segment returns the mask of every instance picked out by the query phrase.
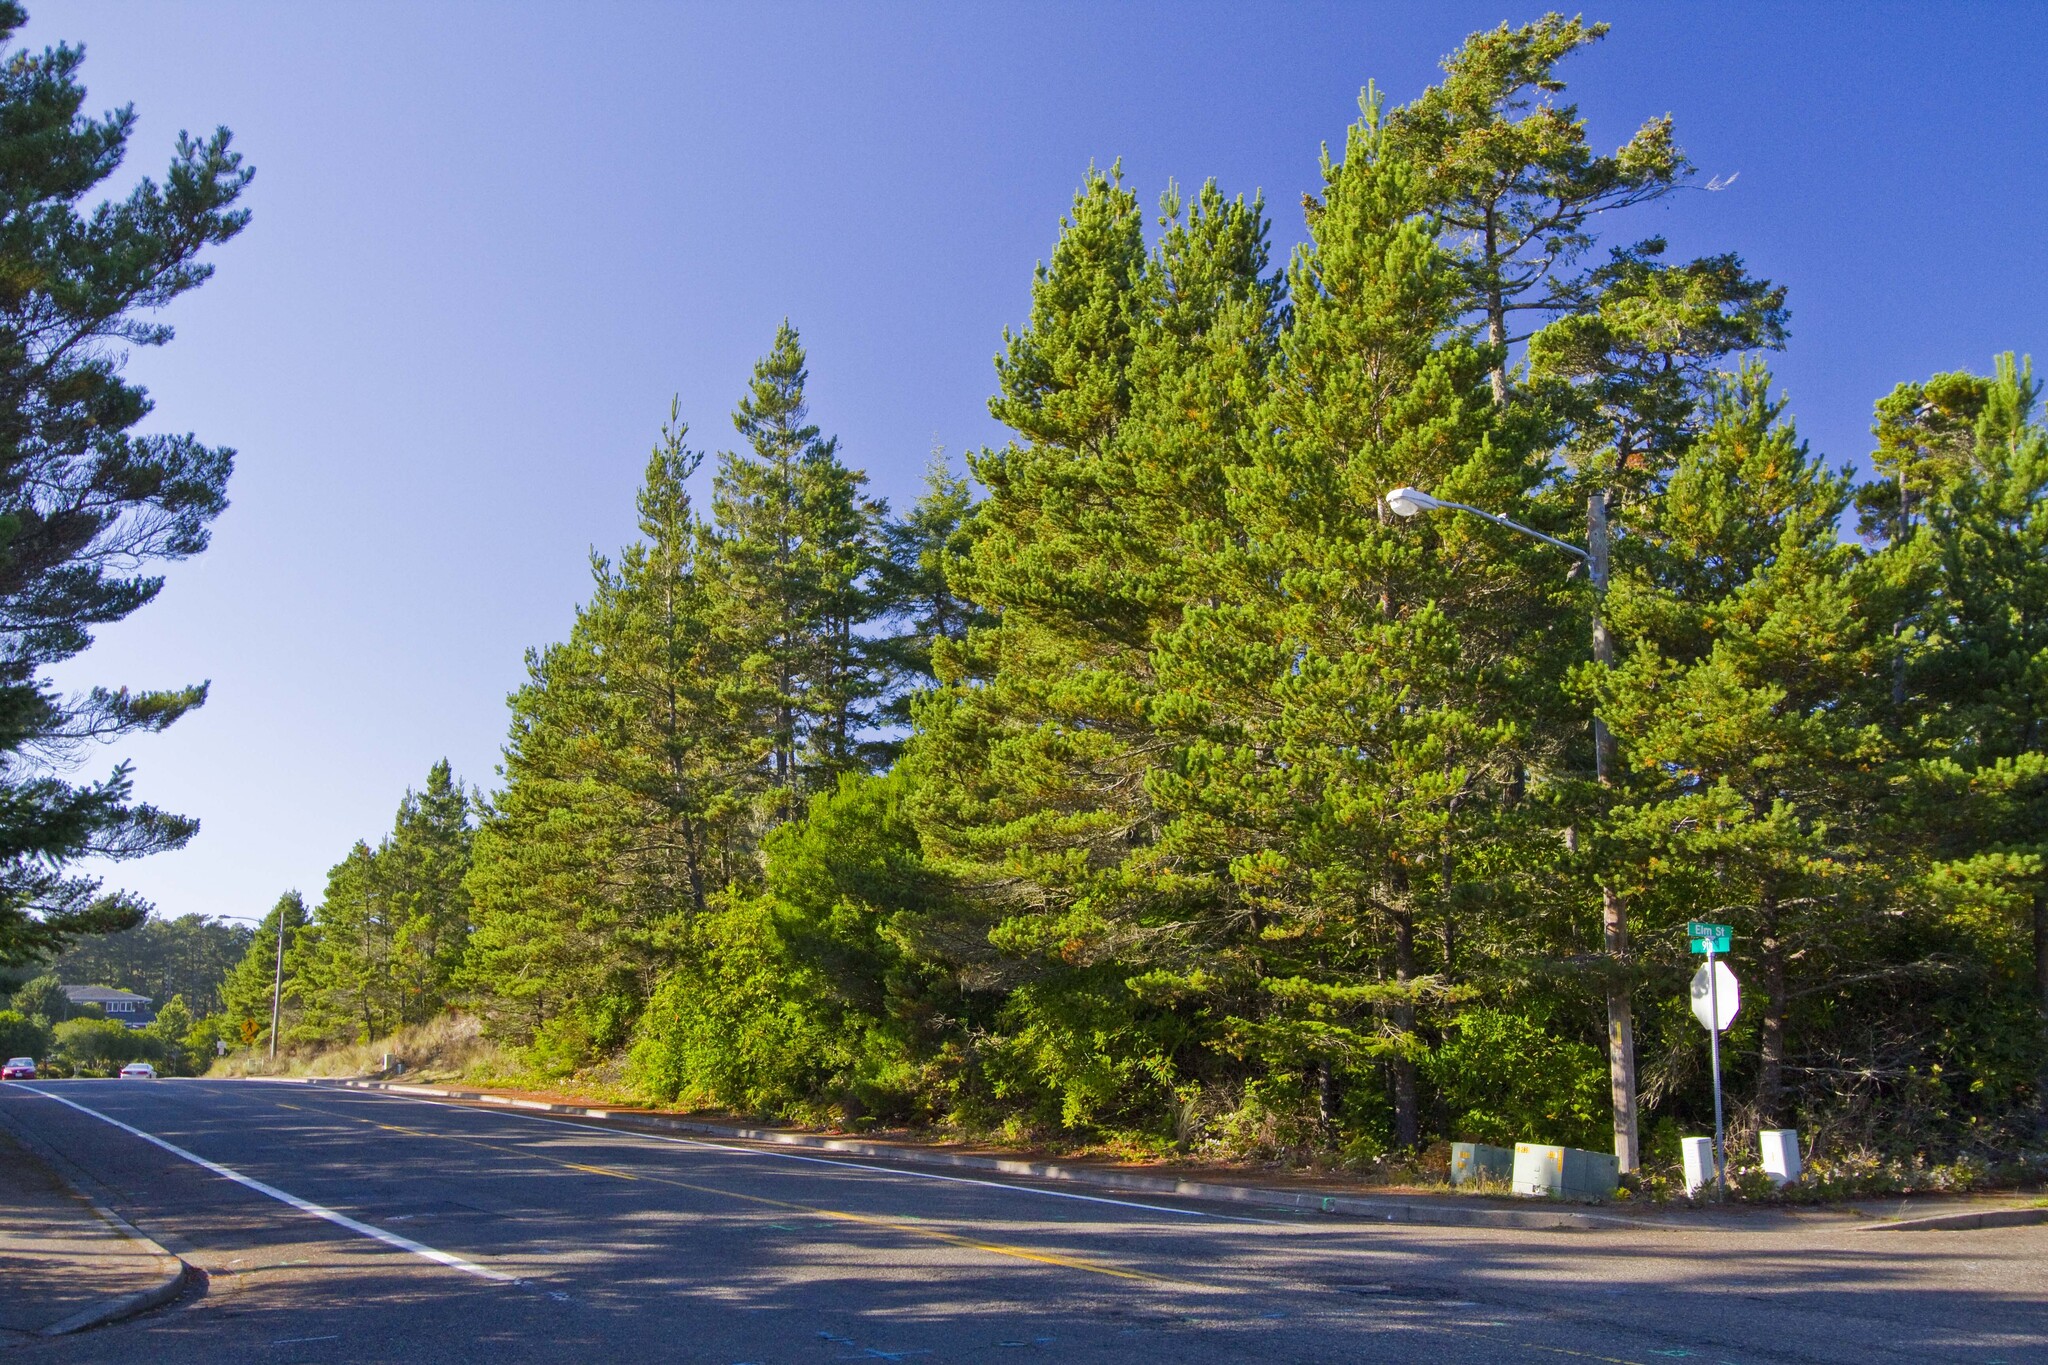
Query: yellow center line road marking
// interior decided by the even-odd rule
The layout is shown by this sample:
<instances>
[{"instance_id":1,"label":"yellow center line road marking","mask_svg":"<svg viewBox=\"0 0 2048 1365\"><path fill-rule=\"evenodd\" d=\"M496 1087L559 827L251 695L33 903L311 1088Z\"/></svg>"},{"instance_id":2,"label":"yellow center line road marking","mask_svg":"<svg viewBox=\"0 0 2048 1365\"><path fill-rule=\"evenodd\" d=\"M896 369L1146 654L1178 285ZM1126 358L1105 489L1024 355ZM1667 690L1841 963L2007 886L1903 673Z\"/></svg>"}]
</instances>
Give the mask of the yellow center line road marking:
<instances>
[{"instance_id":1,"label":"yellow center line road marking","mask_svg":"<svg viewBox=\"0 0 2048 1365\"><path fill-rule=\"evenodd\" d=\"M304 1212L388 1245L442 1265L486 1280L516 1284L521 1283L517 1277L442 1251L298 1197L194 1153L157 1136L58 1095L28 1086L29 1092L91 1116L222 1177Z\"/></svg>"},{"instance_id":2,"label":"yellow center line road marking","mask_svg":"<svg viewBox=\"0 0 2048 1365\"><path fill-rule=\"evenodd\" d=\"M415 1105L514 1118L524 1122L569 1127L587 1134L602 1134L616 1139L681 1146L757 1159L782 1161L877 1173L900 1179L976 1186L1015 1194L1144 1211L1193 1220L1233 1222L1267 1226L1300 1226L1297 1220L1265 1218L1147 1203L1134 1200L995 1180L952 1175L899 1166L883 1166L837 1157L809 1156L769 1146L747 1146L619 1128L581 1118L552 1117L478 1103L433 1099L407 1094L355 1090L346 1092L352 1098L385 1105ZM308 1081L274 1078L253 1078L225 1084L310 1085Z\"/></svg>"},{"instance_id":3,"label":"yellow center line road marking","mask_svg":"<svg viewBox=\"0 0 2048 1365\"><path fill-rule=\"evenodd\" d=\"M1184 1287L1210 1289L1214 1286L1086 1260L960 1236L919 1222L861 1214L719 1188L648 1173L632 1175L606 1168L578 1164L524 1147L394 1125L326 1109L314 1109L310 1111L392 1132L456 1143L546 1163L568 1169L629 1180L643 1180L713 1196L845 1222L887 1228L981 1252L1112 1277Z\"/></svg>"},{"instance_id":4,"label":"yellow center line road marking","mask_svg":"<svg viewBox=\"0 0 2048 1365\"><path fill-rule=\"evenodd\" d=\"M638 1176L603 1167L567 1162L563 1163L568 1169L630 1181L640 1179Z\"/></svg>"}]
</instances>

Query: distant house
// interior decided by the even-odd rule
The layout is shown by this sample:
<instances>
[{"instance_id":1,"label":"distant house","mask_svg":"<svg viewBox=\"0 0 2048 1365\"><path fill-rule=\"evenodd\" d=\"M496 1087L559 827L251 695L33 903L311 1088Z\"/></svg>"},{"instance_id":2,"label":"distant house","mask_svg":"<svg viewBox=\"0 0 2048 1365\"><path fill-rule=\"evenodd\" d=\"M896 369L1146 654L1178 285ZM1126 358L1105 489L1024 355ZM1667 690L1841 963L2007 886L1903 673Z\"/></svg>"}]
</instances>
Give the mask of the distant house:
<instances>
[{"instance_id":1,"label":"distant house","mask_svg":"<svg viewBox=\"0 0 2048 1365\"><path fill-rule=\"evenodd\" d=\"M102 986L67 986L62 987L72 1006L98 1005L108 1018L122 1023L130 1028L143 1028L155 1020L152 998L121 989Z\"/></svg>"}]
</instances>

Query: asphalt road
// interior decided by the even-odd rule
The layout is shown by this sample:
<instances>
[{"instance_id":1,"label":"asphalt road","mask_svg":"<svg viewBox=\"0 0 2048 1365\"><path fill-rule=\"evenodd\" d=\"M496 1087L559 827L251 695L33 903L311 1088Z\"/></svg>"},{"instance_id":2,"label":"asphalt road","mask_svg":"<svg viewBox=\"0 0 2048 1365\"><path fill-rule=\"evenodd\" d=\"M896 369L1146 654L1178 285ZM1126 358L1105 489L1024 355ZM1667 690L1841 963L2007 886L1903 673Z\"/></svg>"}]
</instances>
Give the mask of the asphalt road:
<instances>
[{"instance_id":1,"label":"asphalt road","mask_svg":"<svg viewBox=\"0 0 2048 1365\"><path fill-rule=\"evenodd\" d=\"M386 1095L259 1082L111 1081L0 1085L0 1122L64 1157L107 1204L205 1273L181 1302L125 1324L13 1349L20 1361L657 1361L1383 1361L2048 1362L2048 1227L1874 1235L1820 1219L1787 1229L1538 1233L1396 1226L1110 1198L1067 1187L987 1181L733 1145L658 1137Z\"/></svg>"}]
</instances>

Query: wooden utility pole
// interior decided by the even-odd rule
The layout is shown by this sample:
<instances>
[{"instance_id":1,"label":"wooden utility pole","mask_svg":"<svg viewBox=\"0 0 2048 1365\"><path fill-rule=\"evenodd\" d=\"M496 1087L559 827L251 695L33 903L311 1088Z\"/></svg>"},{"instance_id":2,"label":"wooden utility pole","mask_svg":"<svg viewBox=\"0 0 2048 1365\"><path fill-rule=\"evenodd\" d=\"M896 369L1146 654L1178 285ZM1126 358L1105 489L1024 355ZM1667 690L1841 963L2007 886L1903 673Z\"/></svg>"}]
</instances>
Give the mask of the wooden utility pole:
<instances>
[{"instance_id":1,"label":"wooden utility pole","mask_svg":"<svg viewBox=\"0 0 2048 1365\"><path fill-rule=\"evenodd\" d=\"M274 1061L277 1053L277 1039L280 1022L282 972L285 938L285 920L288 906L281 903L278 908L278 930L273 991L273 1003L269 1047L269 1058Z\"/></svg>"}]
</instances>

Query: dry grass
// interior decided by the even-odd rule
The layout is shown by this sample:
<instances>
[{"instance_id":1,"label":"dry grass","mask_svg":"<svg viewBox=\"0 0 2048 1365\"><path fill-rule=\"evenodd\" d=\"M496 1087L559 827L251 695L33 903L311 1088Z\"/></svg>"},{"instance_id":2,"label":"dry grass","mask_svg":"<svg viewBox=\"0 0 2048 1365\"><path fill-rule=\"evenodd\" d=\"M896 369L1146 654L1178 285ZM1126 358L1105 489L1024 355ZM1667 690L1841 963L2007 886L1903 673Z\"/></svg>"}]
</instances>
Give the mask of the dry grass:
<instances>
[{"instance_id":1,"label":"dry grass","mask_svg":"<svg viewBox=\"0 0 2048 1365\"><path fill-rule=\"evenodd\" d=\"M273 1061L257 1050L236 1052L217 1062L208 1074L225 1077L268 1076L304 1076L346 1078L383 1076L386 1055L401 1064L406 1079L426 1081L482 1081L519 1075L524 1070L505 1050L483 1036L479 1022L472 1016L451 1014L405 1029L387 1038L312 1052L288 1051Z\"/></svg>"}]
</instances>

